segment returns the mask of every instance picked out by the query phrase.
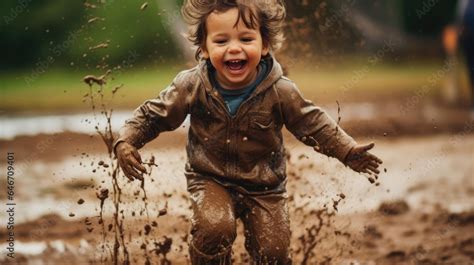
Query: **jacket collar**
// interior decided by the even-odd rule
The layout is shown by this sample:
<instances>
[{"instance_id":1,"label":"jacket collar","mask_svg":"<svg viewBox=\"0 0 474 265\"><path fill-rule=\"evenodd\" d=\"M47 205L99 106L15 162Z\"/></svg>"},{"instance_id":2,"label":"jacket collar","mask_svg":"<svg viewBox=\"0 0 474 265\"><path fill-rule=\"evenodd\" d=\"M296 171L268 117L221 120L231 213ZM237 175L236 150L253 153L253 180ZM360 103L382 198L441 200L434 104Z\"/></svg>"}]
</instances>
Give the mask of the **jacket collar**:
<instances>
[{"instance_id":1,"label":"jacket collar","mask_svg":"<svg viewBox=\"0 0 474 265\"><path fill-rule=\"evenodd\" d=\"M267 64L271 70L269 72L266 78L257 86L255 90L252 94L251 97L262 92L268 88L274 83L282 76L283 72L280 64L276 60L273 55L270 54L262 58L262 59L267 61ZM198 73L201 80L207 93L212 93L215 89L211 84L209 77L207 64L207 60L201 60L198 65L197 70L198 68Z\"/></svg>"}]
</instances>

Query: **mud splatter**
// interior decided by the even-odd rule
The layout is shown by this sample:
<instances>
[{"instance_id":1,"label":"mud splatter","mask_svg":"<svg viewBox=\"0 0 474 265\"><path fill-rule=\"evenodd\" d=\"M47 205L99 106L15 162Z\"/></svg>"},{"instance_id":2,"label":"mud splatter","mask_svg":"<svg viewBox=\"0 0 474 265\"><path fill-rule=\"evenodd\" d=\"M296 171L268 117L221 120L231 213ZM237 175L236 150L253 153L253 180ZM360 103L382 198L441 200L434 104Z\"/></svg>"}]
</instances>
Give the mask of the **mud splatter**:
<instances>
[{"instance_id":1,"label":"mud splatter","mask_svg":"<svg viewBox=\"0 0 474 265\"><path fill-rule=\"evenodd\" d=\"M84 7L86 8L95 9L98 7L96 5L86 2L84 2Z\"/></svg>"},{"instance_id":2,"label":"mud splatter","mask_svg":"<svg viewBox=\"0 0 474 265\"><path fill-rule=\"evenodd\" d=\"M129 251L131 241L133 239L129 238L127 243L125 222L126 218L126 214L125 209L122 205L122 190L119 177L121 177L118 163L113 153L113 143L115 138L112 132L111 119L113 110L107 108L104 97L105 87L108 77L112 74L112 70L107 70L105 74L98 77L90 74L82 79L89 87L89 91L84 97L89 97L95 120L97 124L94 128L107 148L110 163L103 160L98 161L97 166L102 167L111 179L113 209L113 221L106 228L103 218L104 206L104 200L109 197L108 189L105 197L104 188L97 192L97 196L100 201L100 215L99 222L102 227L103 238L101 258L102 262L110 262L114 264L130 264L131 258ZM145 234L147 237L151 236L152 227L157 227L159 223L153 222L150 224L148 205L148 195L147 197L145 178L143 178L140 184L140 188L143 192L144 209L139 211L141 216L143 212L146 212L147 223L145 227ZM155 157L152 155L150 159L144 163L149 167L148 173L149 179L153 180L151 177L152 167L159 167L155 162ZM103 129L99 128L98 118L96 112L96 102L100 108L100 114L105 118L106 124ZM146 245L149 239L144 238L145 250L145 254L143 258L150 263ZM114 243L110 246L107 233L112 232ZM112 97L124 85L122 84L111 91ZM92 89L94 85L98 85L100 89L94 90ZM93 228L87 227L87 232L92 232ZM108 255L109 252L111 260L102 255ZM131 215L135 216L135 211L132 211ZM138 196L139 192L133 195ZM99 99L95 100L98 95Z\"/></svg>"},{"instance_id":3,"label":"mud splatter","mask_svg":"<svg viewBox=\"0 0 474 265\"><path fill-rule=\"evenodd\" d=\"M171 261L167 259L167 254L170 252L172 243L173 242L171 238L164 236L162 240L159 242L154 242L154 244L155 248L151 251L153 252L158 256L162 256L161 264L166 265L171 264Z\"/></svg>"},{"instance_id":4,"label":"mud splatter","mask_svg":"<svg viewBox=\"0 0 474 265\"><path fill-rule=\"evenodd\" d=\"M337 212L338 212L338 208L337 208L340 202L344 199L345 199L345 195L343 193L339 193L341 194L338 194L338 199L336 200L333 199L333 209Z\"/></svg>"},{"instance_id":5,"label":"mud splatter","mask_svg":"<svg viewBox=\"0 0 474 265\"><path fill-rule=\"evenodd\" d=\"M149 218L148 203L148 199L145 188L145 178L142 178L141 181L140 188L141 188L143 192L143 196L142 201L143 199L146 214L147 218L148 223L149 222Z\"/></svg>"},{"instance_id":6,"label":"mud splatter","mask_svg":"<svg viewBox=\"0 0 474 265\"><path fill-rule=\"evenodd\" d=\"M398 215L403 214L409 211L410 209L409 205L403 200L397 200L395 201L389 202L385 202L380 205L378 209L379 212L385 215Z\"/></svg>"},{"instance_id":7,"label":"mud splatter","mask_svg":"<svg viewBox=\"0 0 474 265\"><path fill-rule=\"evenodd\" d=\"M102 43L98 44L94 46L89 47L89 50L94 50L99 49L108 48L109 44L107 43Z\"/></svg>"},{"instance_id":8,"label":"mud splatter","mask_svg":"<svg viewBox=\"0 0 474 265\"><path fill-rule=\"evenodd\" d=\"M105 200L108 198L109 194L109 190L105 188L104 188L99 191L101 192L96 193L97 198L100 200L100 216L99 223L103 223L103 208Z\"/></svg>"},{"instance_id":9,"label":"mud splatter","mask_svg":"<svg viewBox=\"0 0 474 265\"><path fill-rule=\"evenodd\" d=\"M111 168L108 174L110 177L111 175L113 192L113 204L114 208L113 219L113 224L109 224L108 229L109 232L113 230L114 243L112 253L112 260L113 264L118 264L120 261L119 253L120 247L122 250L122 260L124 264L130 264L130 259L128 249L125 240L125 233L123 221L124 217L123 211L120 207L122 193L117 176L118 177L119 170L117 161L113 158L113 147L114 137L111 125L112 110L107 110L104 101L104 93L103 86L107 83L106 78L112 73L109 69L104 75L97 77L90 75L83 78L84 82L89 85L90 90L89 95L91 103L91 106L94 112L94 117L97 121L95 110L94 92L91 87L95 84L99 86L98 92L100 97L101 114L103 114L106 120L106 125L102 132L97 125L95 127L96 131L103 141L107 148L108 154L111 161L110 163L106 163L102 160L98 161L98 166L101 166L105 169ZM98 197L101 202L100 222L102 225L103 239L102 250L105 251L106 239L107 233L103 221L103 202L108 196L108 189L103 188L98 195Z\"/></svg>"},{"instance_id":10,"label":"mud splatter","mask_svg":"<svg viewBox=\"0 0 474 265\"><path fill-rule=\"evenodd\" d=\"M111 74L112 72L111 70L107 70L105 74L98 77L97 77L93 75L86 75L83 79L84 82L91 87L94 84L101 86L105 85L107 82L106 80L107 76ZM93 96L93 94L91 92L89 96Z\"/></svg>"},{"instance_id":11,"label":"mud splatter","mask_svg":"<svg viewBox=\"0 0 474 265\"><path fill-rule=\"evenodd\" d=\"M335 136L336 135L338 134L339 126L341 120L341 116L340 113L341 109L340 106L339 101L336 100L337 106L337 113L338 117L337 120L337 124L335 132Z\"/></svg>"},{"instance_id":12,"label":"mud splatter","mask_svg":"<svg viewBox=\"0 0 474 265\"><path fill-rule=\"evenodd\" d=\"M112 94L115 94L118 90L124 86L124 84L120 84L120 85L113 88L112 90Z\"/></svg>"},{"instance_id":13,"label":"mud splatter","mask_svg":"<svg viewBox=\"0 0 474 265\"><path fill-rule=\"evenodd\" d=\"M164 208L160 210L159 209L158 217L163 216L167 214L167 207Z\"/></svg>"},{"instance_id":14,"label":"mud splatter","mask_svg":"<svg viewBox=\"0 0 474 265\"><path fill-rule=\"evenodd\" d=\"M301 252L303 257L301 264L305 265L309 264L311 258L314 257L314 250L317 245L325 238L319 234L322 232L323 227L328 226L330 221L334 215L334 213L329 213L325 207L324 209L311 211L308 217L317 219L317 223L312 225L308 228L305 229L306 232L298 238L301 245L301 247L295 251L296 253Z\"/></svg>"},{"instance_id":15,"label":"mud splatter","mask_svg":"<svg viewBox=\"0 0 474 265\"><path fill-rule=\"evenodd\" d=\"M87 22L89 23L93 23L100 20L104 21L106 19L98 17L92 17L94 18L90 18Z\"/></svg>"}]
</instances>

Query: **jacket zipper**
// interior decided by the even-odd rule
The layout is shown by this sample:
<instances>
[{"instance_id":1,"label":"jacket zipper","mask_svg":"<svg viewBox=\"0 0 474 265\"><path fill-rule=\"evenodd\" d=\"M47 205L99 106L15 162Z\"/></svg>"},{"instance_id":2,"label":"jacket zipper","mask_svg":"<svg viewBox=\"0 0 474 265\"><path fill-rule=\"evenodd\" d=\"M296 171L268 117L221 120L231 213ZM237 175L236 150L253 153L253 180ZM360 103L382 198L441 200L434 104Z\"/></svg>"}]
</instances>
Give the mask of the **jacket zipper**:
<instances>
[{"instance_id":1,"label":"jacket zipper","mask_svg":"<svg viewBox=\"0 0 474 265\"><path fill-rule=\"evenodd\" d=\"M215 95L211 95L211 98L216 101L217 101L219 105L223 108L226 114L226 117L228 125L226 131L226 137L225 142L226 140L225 146L226 144L225 150L226 148L225 159L225 175L228 177L233 177L233 174L230 172L232 171L230 147L231 144L230 139L231 129L233 126L233 119L224 103L220 99L217 94L213 94ZM213 89L217 92L217 90Z\"/></svg>"},{"instance_id":2,"label":"jacket zipper","mask_svg":"<svg viewBox=\"0 0 474 265\"><path fill-rule=\"evenodd\" d=\"M221 100L217 94L213 94L215 95L211 95L225 111L227 120L229 125L226 131L226 165L225 171L226 175L230 178L234 178L236 173L237 163L234 159L236 155L231 153L232 147L235 146L235 142L239 137L230 137L236 135L232 135L232 131L234 128L234 122L238 115L241 108L245 104L251 99L257 95L251 94L249 98L248 98L240 104L234 116L231 115L225 103ZM213 90L217 92L215 88Z\"/></svg>"}]
</instances>

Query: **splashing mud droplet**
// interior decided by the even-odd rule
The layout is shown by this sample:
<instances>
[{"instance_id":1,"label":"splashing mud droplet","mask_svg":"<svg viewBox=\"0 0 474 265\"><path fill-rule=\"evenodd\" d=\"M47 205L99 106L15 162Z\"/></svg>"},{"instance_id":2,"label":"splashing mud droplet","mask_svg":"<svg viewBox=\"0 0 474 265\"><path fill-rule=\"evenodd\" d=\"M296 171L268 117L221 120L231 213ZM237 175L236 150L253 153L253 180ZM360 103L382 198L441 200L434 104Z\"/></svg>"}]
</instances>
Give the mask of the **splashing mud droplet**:
<instances>
[{"instance_id":1,"label":"splashing mud droplet","mask_svg":"<svg viewBox=\"0 0 474 265\"><path fill-rule=\"evenodd\" d=\"M112 89L112 94L115 94L118 90L124 86L122 83L121 85L117 86Z\"/></svg>"},{"instance_id":2,"label":"splashing mud droplet","mask_svg":"<svg viewBox=\"0 0 474 265\"><path fill-rule=\"evenodd\" d=\"M86 8L95 9L98 7L94 4L88 3L89 2L84 2L84 7Z\"/></svg>"},{"instance_id":3,"label":"splashing mud droplet","mask_svg":"<svg viewBox=\"0 0 474 265\"><path fill-rule=\"evenodd\" d=\"M165 207L163 210L162 208L159 212L158 216L163 216L167 214L167 210Z\"/></svg>"},{"instance_id":4,"label":"splashing mud droplet","mask_svg":"<svg viewBox=\"0 0 474 265\"><path fill-rule=\"evenodd\" d=\"M111 72L109 69L105 74L98 77L97 77L93 75L86 75L83 79L83 80L87 85L91 86L94 84L101 86L107 83L106 78ZM92 96L91 94L90 96Z\"/></svg>"},{"instance_id":5,"label":"splashing mud droplet","mask_svg":"<svg viewBox=\"0 0 474 265\"><path fill-rule=\"evenodd\" d=\"M93 23L99 20L105 21L104 20L106 19L98 17L92 17L94 18L90 18L88 21L88 23Z\"/></svg>"},{"instance_id":6,"label":"splashing mud droplet","mask_svg":"<svg viewBox=\"0 0 474 265\"><path fill-rule=\"evenodd\" d=\"M145 236L146 235L148 235L149 234L151 230L151 226L148 224L147 223L144 227Z\"/></svg>"},{"instance_id":7,"label":"splashing mud droplet","mask_svg":"<svg viewBox=\"0 0 474 265\"><path fill-rule=\"evenodd\" d=\"M98 44L94 46L89 47L89 50L93 50L97 49L108 48L109 44L107 43L102 43Z\"/></svg>"}]
</instances>

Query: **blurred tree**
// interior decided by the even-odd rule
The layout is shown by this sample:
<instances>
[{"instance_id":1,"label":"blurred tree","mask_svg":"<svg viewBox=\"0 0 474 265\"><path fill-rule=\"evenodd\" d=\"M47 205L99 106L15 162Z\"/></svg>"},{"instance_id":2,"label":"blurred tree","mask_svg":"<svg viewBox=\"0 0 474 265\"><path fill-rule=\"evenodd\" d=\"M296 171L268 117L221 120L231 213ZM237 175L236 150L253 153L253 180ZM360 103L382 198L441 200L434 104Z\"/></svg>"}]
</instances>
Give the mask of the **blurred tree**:
<instances>
[{"instance_id":1,"label":"blurred tree","mask_svg":"<svg viewBox=\"0 0 474 265\"><path fill-rule=\"evenodd\" d=\"M0 70L8 70L21 67L33 67L50 62L60 66L73 64L77 67L107 67L134 63L161 64L178 57L180 63L191 54L182 34L187 31L178 10L184 0L156 0L147 2L143 0L85 0L66 1L58 0L16 0L18 1L0 1L1 22L0 33L2 37L0 47L4 52L0 64ZM283 50L290 58L302 58L343 57L348 53L358 53L365 50L373 51L379 49L388 37L400 39L405 47L419 47L417 54L430 54L426 46L436 47L441 45L438 37L444 25L453 19L454 9L457 1L425 0L401 0L391 1L369 0L293 0L286 2L287 8L286 41Z\"/></svg>"},{"instance_id":2,"label":"blurred tree","mask_svg":"<svg viewBox=\"0 0 474 265\"><path fill-rule=\"evenodd\" d=\"M0 1L0 9L2 14L1 31L2 40L0 46L5 53L0 63L0 70L9 70L20 67L35 67L42 64L54 64L60 66L73 64L77 66L94 67L98 64L102 66L109 64L121 64L133 54L132 63L162 63L168 58L176 57L178 51L170 37L167 23L174 23L169 16L164 16L168 11L155 2L147 2L146 9L143 0L130 0L126 1L108 0L69 1L55 0L19 0L17 1ZM173 13L171 18L180 14Z\"/></svg>"},{"instance_id":3,"label":"blurred tree","mask_svg":"<svg viewBox=\"0 0 474 265\"><path fill-rule=\"evenodd\" d=\"M403 16L403 27L405 31L411 34L419 35L429 37L439 37L439 35L447 24L451 23L454 19L457 0L452 1L432 0L401 0L400 3Z\"/></svg>"},{"instance_id":4,"label":"blurred tree","mask_svg":"<svg viewBox=\"0 0 474 265\"><path fill-rule=\"evenodd\" d=\"M63 39L66 32L71 28L78 27L84 14L81 1L43 0L21 0L17 1L0 1L1 19L0 35L2 39L0 43L0 48L3 52L0 62L0 70L10 69L36 63L42 59L44 60L49 54L49 50Z\"/></svg>"},{"instance_id":5,"label":"blurred tree","mask_svg":"<svg viewBox=\"0 0 474 265\"><path fill-rule=\"evenodd\" d=\"M169 18L180 15L174 13L168 16L169 10L159 5L159 1L148 2L140 0L131 0L125 1L109 0L101 4L96 4L97 8L87 8L86 14L88 22L85 26L85 31L81 38L70 52L72 58L84 58L80 60L89 67L93 67L98 64L104 67L109 63L113 65L122 64L127 61L129 63L154 63L159 64L164 63L167 59L175 57L178 53L177 47L175 46L168 30L170 23L174 22Z\"/></svg>"}]
</instances>

